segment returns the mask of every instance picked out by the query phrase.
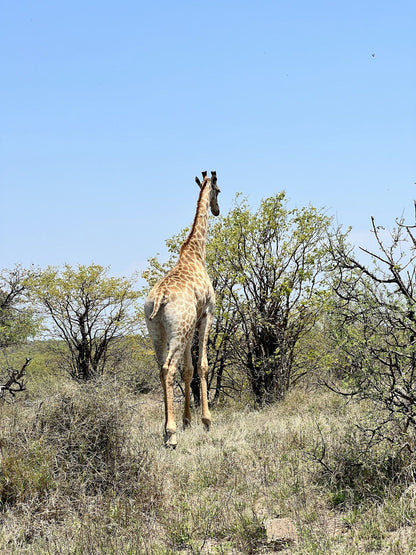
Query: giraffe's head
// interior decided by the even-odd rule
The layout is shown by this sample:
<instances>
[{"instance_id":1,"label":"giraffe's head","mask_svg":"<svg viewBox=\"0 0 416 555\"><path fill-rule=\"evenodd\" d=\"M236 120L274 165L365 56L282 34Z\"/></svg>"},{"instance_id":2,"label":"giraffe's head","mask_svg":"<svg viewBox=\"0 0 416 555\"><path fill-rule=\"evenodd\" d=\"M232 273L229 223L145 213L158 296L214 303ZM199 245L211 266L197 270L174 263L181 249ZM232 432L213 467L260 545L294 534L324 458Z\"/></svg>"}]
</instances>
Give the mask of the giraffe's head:
<instances>
[{"instance_id":1,"label":"giraffe's head","mask_svg":"<svg viewBox=\"0 0 416 555\"><path fill-rule=\"evenodd\" d=\"M216 171L211 171L211 178L207 178L207 173L205 170L202 174L203 179L202 184L198 177L195 177L195 181L201 189L206 186L210 186L210 205L211 211L214 216L218 216L220 212L217 195L221 192L217 184L217 180Z\"/></svg>"}]
</instances>

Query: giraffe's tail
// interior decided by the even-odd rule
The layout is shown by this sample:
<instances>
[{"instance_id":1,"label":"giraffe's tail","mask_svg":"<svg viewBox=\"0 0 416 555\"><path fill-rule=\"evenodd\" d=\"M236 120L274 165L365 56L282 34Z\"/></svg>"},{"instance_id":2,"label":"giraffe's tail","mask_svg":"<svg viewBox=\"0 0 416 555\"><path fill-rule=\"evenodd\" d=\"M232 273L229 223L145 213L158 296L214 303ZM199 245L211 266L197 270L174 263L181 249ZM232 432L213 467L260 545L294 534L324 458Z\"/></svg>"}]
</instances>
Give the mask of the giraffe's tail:
<instances>
[{"instance_id":1,"label":"giraffe's tail","mask_svg":"<svg viewBox=\"0 0 416 555\"><path fill-rule=\"evenodd\" d=\"M154 299L153 310L149 317L150 322L154 317L155 317L159 310L162 305L163 303L164 305L165 297L164 292L160 292L160 293L156 295Z\"/></svg>"}]
</instances>

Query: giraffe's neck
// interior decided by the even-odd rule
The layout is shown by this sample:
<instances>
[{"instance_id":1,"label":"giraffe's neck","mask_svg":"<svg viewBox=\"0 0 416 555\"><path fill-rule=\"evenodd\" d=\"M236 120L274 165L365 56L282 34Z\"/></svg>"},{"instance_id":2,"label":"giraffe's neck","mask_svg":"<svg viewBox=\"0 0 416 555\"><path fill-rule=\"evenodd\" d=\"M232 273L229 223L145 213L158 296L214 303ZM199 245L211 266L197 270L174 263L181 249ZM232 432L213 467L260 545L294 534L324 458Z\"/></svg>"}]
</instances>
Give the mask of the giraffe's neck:
<instances>
[{"instance_id":1,"label":"giraffe's neck","mask_svg":"<svg viewBox=\"0 0 416 555\"><path fill-rule=\"evenodd\" d=\"M185 260L192 259L205 265L206 242L207 238L208 226L209 202L210 198L210 182L207 182L201 189L198 200L196 212L190 233L181 248L180 255L180 260Z\"/></svg>"}]
</instances>

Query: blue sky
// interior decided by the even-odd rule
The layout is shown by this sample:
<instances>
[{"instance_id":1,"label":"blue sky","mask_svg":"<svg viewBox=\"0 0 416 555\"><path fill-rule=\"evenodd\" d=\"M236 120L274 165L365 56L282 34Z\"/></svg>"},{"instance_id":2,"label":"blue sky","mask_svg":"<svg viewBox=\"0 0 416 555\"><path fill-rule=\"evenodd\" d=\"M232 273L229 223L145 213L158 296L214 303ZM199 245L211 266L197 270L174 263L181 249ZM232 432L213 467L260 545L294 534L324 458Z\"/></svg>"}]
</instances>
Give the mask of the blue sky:
<instances>
[{"instance_id":1,"label":"blue sky","mask_svg":"<svg viewBox=\"0 0 416 555\"><path fill-rule=\"evenodd\" d=\"M413 219L413 200L416 196L416 6L415 0L382 1L207 1L49 1L0 1L0 113L1 267L96 263L111 266L111 274L126 275L145 269L147 258L164 251L164 241L192 222L198 191L192 179L203 170L217 170L221 190L220 203L223 212L230 210L236 192L242 192L255 208L261 199L285 189L292 205L324 207L341 225L353 226L352 241L367 245L371 216L387 227L404 212Z\"/></svg>"}]
</instances>

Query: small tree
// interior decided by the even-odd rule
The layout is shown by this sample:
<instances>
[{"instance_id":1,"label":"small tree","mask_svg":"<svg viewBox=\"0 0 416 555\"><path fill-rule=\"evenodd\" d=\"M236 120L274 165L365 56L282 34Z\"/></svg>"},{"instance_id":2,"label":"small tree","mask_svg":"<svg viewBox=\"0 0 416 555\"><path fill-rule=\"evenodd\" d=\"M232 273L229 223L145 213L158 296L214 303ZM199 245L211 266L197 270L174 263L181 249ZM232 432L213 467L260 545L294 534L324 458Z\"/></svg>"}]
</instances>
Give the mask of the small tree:
<instances>
[{"instance_id":1,"label":"small tree","mask_svg":"<svg viewBox=\"0 0 416 555\"><path fill-rule=\"evenodd\" d=\"M12 270L1 270L0 275L0 347L5 363L0 369L0 400L14 398L16 393L25 390L25 383L24 379L27 368L30 362L30 358L26 358L20 369L13 368L8 359L8 353L10 349L26 341L28 337L35 335L38 328L38 324L33 311L27 303L27 280L33 273L18 266Z\"/></svg>"},{"instance_id":2,"label":"small tree","mask_svg":"<svg viewBox=\"0 0 416 555\"><path fill-rule=\"evenodd\" d=\"M71 376L78 379L87 380L102 374L106 365L114 354L116 345L123 346L122 339L132 333L135 322L132 312L132 306L139 294L133 290L133 281L125 278L108 277L108 268L93 264L89 266L80 265L75 269L66 264L61 271L50 266L31 281L31 290L49 318L51 333L64 341L68 349L64 357L67 362Z\"/></svg>"},{"instance_id":3,"label":"small tree","mask_svg":"<svg viewBox=\"0 0 416 555\"><path fill-rule=\"evenodd\" d=\"M294 383L305 373L305 368L298 365L297 352L301 340L314 325L327 297L325 286L325 271L328 261L327 236L331 221L324 213L310 206L299 209L288 209L285 192L263 200L257 212L252 212L245 201L238 204L213 230L211 268L219 283L223 305L222 310L224 324L222 346L247 373L256 402L262 404L281 398Z\"/></svg>"},{"instance_id":4,"label":"small tree","mask_svg":"<svg viewBox=\"0 0 416 555\"><path fill-rule=\"evenodd\" d=\"M207 269L216 293L216 313L209 344L209 359L211 367L210 384L216 388L214 398L218 398L221 392L234 392L242 389L242 382L238 378L242 371L248 379L255 401L260 404L278 399L305 373L305 368L298 364L297 352L301 340L314 325L327 297L325 279L329 256L327 239L331 221L323 212L311 207L289 210L284 192L263 201L257 212L252 212L245 200L236 202L235 207L225 216L218 218L210 231L207 247ZM152 284L174 261L184 232L166 242L172 257L163 266L156 258L150 259L150 266L143 276Z\"/></svg>"},{"instance_id":5,"label":"small tree","mask_svg":"<svg viewBox=\"0 0 416 555\"><path fill-rule=\"evenodd\" d=\"M38 323L34 315L34 312L28 304L27 299L28 290L27 285L28 280L33 273L18 266L12 270L3 269L0 273L0 349L5 349L24 342L27 338L34 335L38 328Z\"/></svg>"},{"instance_id":6,"label":"small tree","mask_svg":"<svg viewBox=\"0 0 416 555\"><path fill-rule=\"evenodd\" d=\"M397 226L388 236L381 227L377 227L372 217L372 229L378 248L378 252L363 251L372 257L372 265L365 265L341 242L332 250L338 275L338 282L335 289L338 298L333 317L338 320L338 326L333 328L334 345L343 353L343 364L339 374L343 376L342 388L334 388L341 393L370 401L374 409L375 421L367 426L373 440L387 439L395 443L402 442L416 447L416 225L405 225L403 220L397 221Z\"/></svg>"},{"instance_id":7,"label":"small tree","mask_svg":"<svg viewBox=\"0 0 416 555\"><path fill-rule=\"evenodd\" d=\"M25 380L26 370L31 360L30 358L26 358L25 362L19 370L15 369L11 367L7 367L2 373L1 383L0 388L0 402L8 399L14 399L16 393L24 391L26 389L26 385Z\"/></svg>"}]
</instances>

